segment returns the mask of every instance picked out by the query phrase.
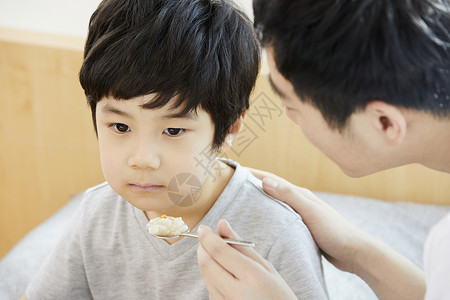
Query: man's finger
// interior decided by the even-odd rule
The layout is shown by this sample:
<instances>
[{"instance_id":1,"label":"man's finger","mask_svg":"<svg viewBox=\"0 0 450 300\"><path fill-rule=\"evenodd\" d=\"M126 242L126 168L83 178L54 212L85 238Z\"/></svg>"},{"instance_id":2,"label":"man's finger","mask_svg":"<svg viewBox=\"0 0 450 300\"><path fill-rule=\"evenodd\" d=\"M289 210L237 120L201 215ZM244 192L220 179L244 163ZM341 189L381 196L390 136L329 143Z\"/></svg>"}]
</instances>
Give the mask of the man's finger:
<instances>
[{"instance_id":1,"label":"man's finger","mask_svg":"<svg viewBox=\"0 0 450 300\"><path fill-rule=\"evenodd\" d=\"M274 181L277 182L289 183L288 181L272 173L248 167L246 168L257 178L261 180L262 180L265 178L269 178Z\"/></svg>"},{"instance_id":2,"label":"man's finger","mask_svg":"<svg viewBox=\"0 0 450 300\"><path fill-rule=\"evenodd\" d=\"M317 204L325 205L325 203L311 192L311 191L305 188L298 187L290 183L279 182L275 182L268 178L263 179L263 188L266 193L271 196L289 205L300 214L304 217L303 213L307 207L306 211L313 210L317 209Z\"/></svg>"},{"instance_id":3,"label":"man's finger","mask_svg":"<svg viewBox=\"0 0 450 300\"><path fill-rule=\"evenodd\" d=\"M207 253L200 243L197 250L197 256L201 274L203 280L210 294L210 299L224 299L224 295L218 291L226 291L228 288L233 287L233 281L236 280L229 272L224 269Z\"/></svg>"}]
</instances>

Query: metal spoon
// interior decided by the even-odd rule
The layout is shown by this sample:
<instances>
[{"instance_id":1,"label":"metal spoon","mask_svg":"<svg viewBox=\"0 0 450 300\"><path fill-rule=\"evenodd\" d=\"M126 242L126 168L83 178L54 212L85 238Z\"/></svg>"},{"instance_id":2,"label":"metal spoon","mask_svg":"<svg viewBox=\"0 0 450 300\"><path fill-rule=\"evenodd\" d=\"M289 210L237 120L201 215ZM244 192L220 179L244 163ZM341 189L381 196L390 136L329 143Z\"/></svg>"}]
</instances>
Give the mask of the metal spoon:
<instances>
[{"instance_id":1,"label":"metal spoon","mask_svg":"<svg viewBox=\"0 0 450 300\"><path fill-rule=\"evenodd\" d=\"M244 241L238 240L234 240L226 238L223 238L224 241L229 244L239 245L244 246L251 247L255 247L255 243L253 242ZM194 238L198 238L198 236L197 234L189 233L190 232L189 228L187 231L178 235L172 236L160 236L155 234L149 233L157 237L163 239L170 239L177 238L181 236L185 236Z\"/></svg>"}]
</instances>

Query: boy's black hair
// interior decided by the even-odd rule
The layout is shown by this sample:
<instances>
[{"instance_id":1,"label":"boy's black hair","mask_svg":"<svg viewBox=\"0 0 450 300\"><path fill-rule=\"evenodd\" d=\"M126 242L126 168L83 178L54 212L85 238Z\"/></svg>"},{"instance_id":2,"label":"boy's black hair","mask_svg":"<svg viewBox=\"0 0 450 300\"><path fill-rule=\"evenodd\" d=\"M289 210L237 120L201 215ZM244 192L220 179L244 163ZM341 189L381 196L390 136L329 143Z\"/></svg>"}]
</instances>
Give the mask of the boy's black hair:
<instances>
[{"instance_id":1,"label":"boy's black hair","mask_svg":"<svg viewBox=\"0 0 450 300\"><path fill-rule=\"evenodd\" d=\"M276 64L280 73L292 83L299 98L312 104L319 109L331 128L342 129L353 112L363 109L370 100L380 100L399 106L429 112L438 117L450 117L450 9L448 0L258 0L254 0L255 27L262 42L265 46L273 47Z\"/></svg>"},{"instance_id":2,"label":"boy's black hair","mask_svg":"<svg viewBox=\"0 0 450 300\"><path fill-rule=\"evenodd\" d=\"M231 126L249 106L249 98L259 70L260 49L252 24L245 15L226 0L103 0L90 19L89 30L84 53L84 61L80 71L79 78L91 109L95 127L96 104L104 97L111 97L125 100L154 93L156 97L142 107L152 109L163 107L172 99L176 100L173 108L182 107L185 114L200 107L209 113L215 125L215 134L212 146L217 149L223 142Z\"/></svg>"}]
</instances>

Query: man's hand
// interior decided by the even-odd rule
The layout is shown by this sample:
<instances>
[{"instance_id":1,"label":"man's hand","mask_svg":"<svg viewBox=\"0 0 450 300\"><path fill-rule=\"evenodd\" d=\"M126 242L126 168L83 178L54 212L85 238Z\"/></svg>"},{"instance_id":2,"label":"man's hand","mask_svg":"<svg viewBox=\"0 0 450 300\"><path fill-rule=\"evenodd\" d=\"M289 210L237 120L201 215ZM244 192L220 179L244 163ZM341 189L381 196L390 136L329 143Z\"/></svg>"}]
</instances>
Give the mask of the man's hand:
<instances>
[{"instance_id":1,"label":"man's hand","mask_svg":"<svg viewBox=\"0 0 450 300\"><path fill-rule=\"evenodd\" d=\"M215 234L209 227L203 226L199 227L199 235L200 241L197 253L202 277L209 292L210 299L297 299L286 283L269 262L263 258L252 248L241 246L231 246L225 243L221 237L236 239L241 239L231 228L229 224L224 220L220 220L218 226L219 235Z\"/></svg>"},{"instance_id":2,"label":"man's hand","mask_svg":"<svg viewBox=\"0 0 450 300\"><path fill-rule=\"evenodd\" d=\"M315 241L327 259L338 268L347 272L355 273L354 264L358 251L361 247L361 242L370 237L339 214L330 206L313 194L310 190L296 186L282 178L270 173L253 169L249 169L253 174L263 181L263 187L265 192L271 196L289 205L301 215L304 222L311 232Z\"/></svg>"},{"instance_id":3,"label":"man's hand","mask_svg":"<svg viewBox=\"0 0 450 300\"><path fill-rule=\"evenodd\" d=\"M296 186L281 178L271 173L250 169L253 174L263 181L263 187L265 192L275 198L286 203L300 214L317 244L326 258L339 269L356 274L366 281L380 299L423 299L425 291L425 284L423 271L407 259L384 244L361 230L344 218L331 207L317 197L309 190Z\"/></svg>"}]
</instances>

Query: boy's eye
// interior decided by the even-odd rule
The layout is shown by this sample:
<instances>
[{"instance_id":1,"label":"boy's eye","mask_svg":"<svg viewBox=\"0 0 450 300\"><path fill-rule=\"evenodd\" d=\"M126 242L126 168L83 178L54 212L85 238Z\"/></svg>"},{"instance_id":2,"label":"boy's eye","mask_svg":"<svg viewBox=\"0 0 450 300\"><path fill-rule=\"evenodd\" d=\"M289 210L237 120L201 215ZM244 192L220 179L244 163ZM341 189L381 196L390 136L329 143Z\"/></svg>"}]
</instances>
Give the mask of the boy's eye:
<instances>
[{"instance_id":1,"label":"boy's eye","mask_svg":"<svg viewBox=\"0 0 450 300\"><path fill-rule=\"evenodd\" d=\"M109 126L113 128L118 132L121 133L124 133L130 131L130 129L128 125L121 123L114 123Z\"/></svg>"},{"instance_id":2,"label":"boy's eye","mask_svg":"<svg viewBox=\"0 0 450 300\"><path fill-rule=\"evenodd\" d=\"M164 130L164 133L168 134L170 136L177 136L184 132L186 130L182 128L168 128Z\"/></svg>"}]
</instances>

